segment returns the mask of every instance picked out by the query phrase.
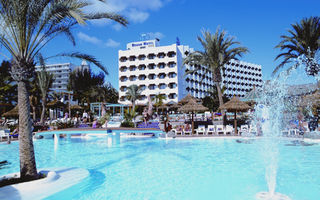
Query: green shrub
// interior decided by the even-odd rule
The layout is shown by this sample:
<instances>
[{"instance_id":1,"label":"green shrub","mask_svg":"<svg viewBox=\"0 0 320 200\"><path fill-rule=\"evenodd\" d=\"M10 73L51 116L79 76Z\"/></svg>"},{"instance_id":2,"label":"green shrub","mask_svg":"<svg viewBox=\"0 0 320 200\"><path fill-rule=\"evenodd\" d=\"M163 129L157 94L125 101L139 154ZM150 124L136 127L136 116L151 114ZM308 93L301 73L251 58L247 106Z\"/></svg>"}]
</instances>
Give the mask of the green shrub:
<instances>
[{"instance_id":1,"label":"green shrub","mask_svg":"<svg viewBox=\"0 0 320 200\"><path fill-rule=\"evenodd\" d=\"M133 128L134 127L134 123L129 121L125 121L121 123L121 127L129 127Z\"/></svg>"}]
</instances>

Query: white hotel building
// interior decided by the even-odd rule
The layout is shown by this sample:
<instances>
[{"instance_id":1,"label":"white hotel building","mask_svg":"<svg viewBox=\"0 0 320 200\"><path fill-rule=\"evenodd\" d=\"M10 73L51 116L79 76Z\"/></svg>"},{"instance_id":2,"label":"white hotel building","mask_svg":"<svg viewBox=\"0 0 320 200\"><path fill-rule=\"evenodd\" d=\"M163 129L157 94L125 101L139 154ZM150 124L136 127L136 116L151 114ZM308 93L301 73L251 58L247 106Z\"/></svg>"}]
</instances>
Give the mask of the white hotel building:
<instances>
[{"instance_id":1,"label":"white hotel building","mask_svg":"<svg viewBox=\"0 0 320 200\"><path fill-rule=\"evenodd\" d=\"M119 102L125 104L130 104L131 102L126 99L126 95L127 87L134 84L139 86L142 90L141 97L136 103L143 105L147 103L147 96L153 97L158 94L166 95L166 99L165 103L172 101L177 102L189 93L195 97L202 98L208 95L208 90L214 86L214 85L211 73L205 73L205 67L193 74L185 75L186 70L193 70L193 67L187 65L183 66L183 60L193 49L188 46L174 44L167 46L160 46L159 42L157 39L151 40L128 43L126 50L119 50ZM244 74L248 68L237 71L237 69L246 66L250 66L251 69L253 64L245 63L240 61L237 67L236 61L226 65L225 76L223 79L223 85L228 88L225 93L228 95L244 95L247 88L253 88L253 82L250 87L247 83L250 82L248 78L241 81L237 80L238 73L243 72L243 76L252 78L252 72ZM255 64L254 67L260 69L260 74L261 74L261 66ZM262 84L261 76L258 83ZM243 81L245 85L241 85Z\"/></svg>"},{"instance_id":2,"label":"white hotel building","mask_svg":"<svg viewBox=\"0 0 320 200\"><path fill-rule=\"evenodd\" d=\"M46 65L45 70L53 74L54 76L54 80L51 88L50 89L57 92L63 92L67 91L67 87L69 79L69 76L70 72L74 70L76 66L71 63L58 63L60 64L56 64ZM36 66L36 71L40 71L41 70L41 66Z\"/></svg>"},{"instance_id":3,"label":"white hotel building","mask_svg":"<svg viewBox=\"0 0 320 200\"><path fill-rule=\"evenodd\" d=\"M70 71L71 72L76 69L85 68L89 69L89 66L86 61L82 61L81 65L79 66L77 66L71 63L60 63L47 65L45 66L45 70L53 74L54 76L54 80L51 88L50 89L56 92L68 92L67 87L70 75ZM41 66L36 66L36 71L41 71Z\"/></svg>"}]
</instances>

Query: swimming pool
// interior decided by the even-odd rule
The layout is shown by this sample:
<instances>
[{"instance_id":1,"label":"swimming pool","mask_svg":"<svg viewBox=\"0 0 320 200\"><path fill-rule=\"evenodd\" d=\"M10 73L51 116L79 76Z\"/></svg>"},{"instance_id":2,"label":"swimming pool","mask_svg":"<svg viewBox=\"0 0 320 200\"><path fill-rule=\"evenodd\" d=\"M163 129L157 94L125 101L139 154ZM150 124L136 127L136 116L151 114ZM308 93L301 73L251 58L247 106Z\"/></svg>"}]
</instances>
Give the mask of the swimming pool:
<instances>
[{"instance_id":1,"label":"swimming pool","mask_svg":"<svg viewBox=\"0 0 320 200\"><path fill-rule=\"evenodd\" d=\"M265 179L265 162L261 157L261 151L262 139L251 140L247 143L240 143L236 139L226 138L198 139L172 139L168 140L152 138L121 138L119 142L112 142L106 137L88 137L84 138L59 139L56 145L53 139L35 140L35 149L38 168L55 167L81 167L89 170L90 176L79 184L47 198L48 200L57 199L140 199L150 199L155 200L162 199L194 199L245 200L255 199L255 193L268 190ZM293 200L318 200L320 195L320 145L306 146L294 146L298 143L285 139L280 141L278 145L279 153L276 191L288 196ZM18 143L14 142L10 145L0 144L0 160L8 160L11 164L6 168L0 169L0 176L18 171Z\"/></svg>"}]
</instances>

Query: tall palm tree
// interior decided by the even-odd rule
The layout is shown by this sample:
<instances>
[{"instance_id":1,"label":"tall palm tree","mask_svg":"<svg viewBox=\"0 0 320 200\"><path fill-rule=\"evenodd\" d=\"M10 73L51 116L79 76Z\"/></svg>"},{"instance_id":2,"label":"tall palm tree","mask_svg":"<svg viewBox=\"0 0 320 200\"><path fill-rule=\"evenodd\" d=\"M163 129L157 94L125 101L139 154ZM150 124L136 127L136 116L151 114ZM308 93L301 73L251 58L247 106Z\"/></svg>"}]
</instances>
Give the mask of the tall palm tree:
<instances>
[{"instance_id":1,"label":"tall palm tree","mask_svg":"<svg viewBox=\"0 0 320 200\"><path fill-rule=\"evenodd\" d=\"M163 105L163 101L166 100L166 96L162 94L158 93L159 94L155 95L154 99L153 99L155 107L156 107L156 110L159 117L158 108Z\"/></svg>"},{"instance_id":2,"label":"tall palm tree","mask_svg":"<svg viewBox=\"0 0 320 200\"><path fill-rule=\"evenodd\" d=\"M36 57L43 48L51 41L59 35L65 35L75 45L75 39L71 31L77 24L86 24L87 21L94 19L110 19L126 25L127 21L122 17L116 14L101 12L96 12L86 13L84 9L91 5L93 1L77 0L0 0L0 43L10 54L12 66L11 69L11 74L13 78L17 83L18 87L19 124L20 177L25 180L34 179L38 177L35 160L33 143L32 138L30 114L30 105L27 87L30 78L34 76L34 70L36 62ZM85 54L74 52L76 53L62 53L61 56L69 56L82 58L96 65L102 69L106 69L93 57Z\"/></svg>"},{"instance_id":3,"label":"tall palm tree","mask_svg":"<svg viewBox=\"0 0 320 200\"><path fill-rule=\"evenodd\" d=\"M282 35L281 37L282 41L275 47L285 52L278 54L275 60L282 58L284 60L274 69L273 74L277 73L279 69L285 66L284 65L293 61L300 56L304 54L305 58L306 72L310 75L315 75L319 72L320 68L319 64L315 63L314 59L317 52L320 48L320 17L311 17L302 19L299 23L292 24L292 30L288 30L289 35ZM291 67L290 66L288 70L295 68L299 65L296 64Z\"/></svg>"},{"instance_id":4,"label":"tall palm tree","mask_svg":"<svg viewBox=\"0 0 320 200\"><path fill-rule=\"evenodd\" d=\"M245 47L240 46L239 42L235 41L235 38L231 36L227 36L226 32L223 29L221 32L219 26L216 30L215 34L211 34L210 32L206 30L202 31L202 37L198 36L197 38L201 44L204 50L202 51L196 51L192 52L185 58L184 63L189 65L194 66L194 70L189 70L188 74L201 70L201 66L207 66L206 72L212 72L213 76L213 80L216 86L218 94L219 101L220 107L223 103L223 96L220 84L222 80L221 74L223 70L223 66L233 59L238 61L238 57L241 57L245 53L250 51ZM238 45L238 47L233 47L234 45Z\"/></svg>"},{"instance_id":5,"label":"tall palm tree","mask_svg":"<svg viewBox=\"0 0 320 200\"><path fill-rule=\"evenodd\" d=\"M32 107L33 122L37 121L36 120L37 105L38 103L38 97L34 95L30 95L29 97L30 103L31 109Z\"/></svg>"},{"instance_id":6,"label":"tall palm tree","mask_svg":"<svg viewBox=\"0 0 320 200\"><path fill-rule=\"evenodd\" d=\"M45 114L46 110L47 98L48 98L49 88L51 87L54 80L54 75L49 72L47 72L43 66L41 70L42 71L37 72L37 83L39 87L41 94L41 99L42 109L41 113L40 122L42 125L44 122Z\"/></svg>"},{"instance_id":7,"label":"tall palm tree","mask_svg":"<svg viewBox=\"0 0 320 200\"><path fill-rule=\"evenodd\" d=\"M132 102L132 110L135 111L135 104L136 100L140 97L141 93L141 92L140 88L136 85L130 85L127 89L126 96L128 100Z\"/></svg>"}]
</instances>

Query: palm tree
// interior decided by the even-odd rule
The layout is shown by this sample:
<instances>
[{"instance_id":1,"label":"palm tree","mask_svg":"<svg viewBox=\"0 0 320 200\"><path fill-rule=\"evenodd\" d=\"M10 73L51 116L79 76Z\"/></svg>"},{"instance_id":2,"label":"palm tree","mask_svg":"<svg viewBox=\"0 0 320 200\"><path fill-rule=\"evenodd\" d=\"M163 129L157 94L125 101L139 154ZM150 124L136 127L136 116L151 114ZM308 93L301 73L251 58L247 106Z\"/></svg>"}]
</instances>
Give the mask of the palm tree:
<instances>
[{"instance_id":1,"label":"palm tree","mask_svg":"<svg viewBox=\"0 0 320 200\"><path fill-rule=\"evenodd\" d=\"M220 107L223 103L223 96L220 84L222 80L221 74L223 70L223 66L233 59L238 61L238 57L241 57L245 53L250 51L245 47L240 46L240 43L234 40L235 38L231 36L227 36L224 30L220 31L219 26L213 36L209 31L205 31L207 30L202 31L202 39L199 35L197 38L200 42L204 50L205 51L196 51L192 52L185 58L184 63L189 65L194 66L194 70L187 71L187 74L193 73L193 72L201 70L201 66L207 66L206 72L212 72L213 76L213 80L216 86L218 94L219 102ZM231 47L234 45L239 45L238 47Z\"/></svg>"},{"instance_id":2,"label":"palm tree","mask_svg":"<svg viewBox=\"0 0 320 200\"><path fill-rule=\"evenodd\" d=\"M293 30L288 30L289 35L282 35L281 37L282 41L275 47L285 52L279 54L275 59L276 60L283 58L283 61L274 69L273 74L277 73L280 68L284 67L284 65L293 61L300 56L303 55L305 56L304 64L306 65L306 72L310 75L314 76L319 72L320 68L319 64L315 63L314 59L317 52L320 48L320 17L308 17L310 18L305 18L300 21L300 23L296 23L291 25ZM295 68L299 65L297 63L288 69L289 70Z\"/></svg>"},{"instance_id":3,"label":"palm tree","mask_svg":"<svg viewBox=\"0 0 320 200\"><path fill-rule=\"evenodd\" d=\"M12 66L11 69L11 75L18 85L19 124L20 178L26 180L32 180L38 177L35 160L31 128L29 95L27 88L30 78L34 76L34 70L36 63L36 57L45 46L56 37L63 34L75 45L75 39L71 31L77 24L84 24L88 21L94 19L110 19L126 25L127 21L122 17L116 14L97 12L86 13L84 9L91 5L93 1L69 0L0 0L0 43L10 54ZM62 53L61 56L70 56L84 59L96 65L101 69L105 69L103 65L98 62L94 57L84 54L75 52L73 53Z\"/></svg>"},{"instance_id":4,"label":"palm tree","mask_svg":"<svg viewBox=\"0 0 320 200\"><path fill-rule=\"evenodd\" d=\"M44 122L45 115L46 109L46 105L48 96L49 88L51 87L54 80L54 75L49 72L47 72L43 66L41 70L42 71L37 72L37 83L40 89L41 95L41 99L42 109L41 113L40 122L42 125Z\"/></svg>"},{"instance_id":5,"label":"palm tree","mask_svg":"<svg viewBox=\"0 0 320 200\"><path fill-rule=\"evenodd\" d=\"M136 100L140 97L141 93L141 92L140 88L136 85L130 85L127 89L126 96L128 100L132 102L132 110L135 111L135 104Z\"/></svg>"},{"instance_id":6,"label":"palm tree","mask_svg":"<svg viewBox=\"0 0 320 200\"><path fill-rule=\"evenodd\" d=\"M34 95L30 95L29 97L30 103L30 105L32 109L33 118L33 122L37 121L36 120L37 105L38 103L38 97Z\"/></svg>"},{"instance_id":7,"label":"palm tree","mask_svg":"<svg viewBox=\"0 0 320 200\"><path fill-rule=\"evenodd\" d=\"M158 116L159 116L158 109L159 107L163 105L163 101L166 100L166 96L162 94L158 93L157 96L156 94L153 100L155 102L154 105L155 105Z\"/></svg>"}]
</instances>

